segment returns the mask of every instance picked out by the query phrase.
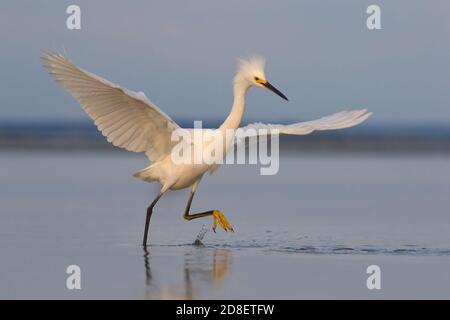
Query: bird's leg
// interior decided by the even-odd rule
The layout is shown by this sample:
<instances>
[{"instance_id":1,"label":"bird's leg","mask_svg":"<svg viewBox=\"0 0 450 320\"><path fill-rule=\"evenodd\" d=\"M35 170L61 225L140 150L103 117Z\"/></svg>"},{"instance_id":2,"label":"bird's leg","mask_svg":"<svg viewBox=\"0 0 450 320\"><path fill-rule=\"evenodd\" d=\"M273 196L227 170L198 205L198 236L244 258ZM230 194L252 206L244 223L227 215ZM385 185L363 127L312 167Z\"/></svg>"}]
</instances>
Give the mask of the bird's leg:
<instances>
[{"instance_id":1,"label":"bird's leg","mask_svg":"<svg viewBox=\"0 0 450 320\"><path fill-rule=\"evenodd\" d=\"M188 221L199 218L209 216L213 216L213 231L215 232L216 227L218 222L224 230L234 232L234 229L222 213L218 210L211 210L199 213L193 214L189 213L191 205L195 192L196 191L191 191L189 199L187 203L183 217Z\"/></svg>"},{"instance_id":2,"label":"bird's leg","mask_svg":"<svg viewBox=\"0 0 450 320\"><path fill-rule=\"evenodd\" d=\"M144 235L143 240L143 246L146 247L147 245L148 230L149 230L150 219L153 211L153 208L156 204L163 194L164 193L159 193L158 195L153 201L147 209L146 219Z\"/></svg>"}]
</instances>

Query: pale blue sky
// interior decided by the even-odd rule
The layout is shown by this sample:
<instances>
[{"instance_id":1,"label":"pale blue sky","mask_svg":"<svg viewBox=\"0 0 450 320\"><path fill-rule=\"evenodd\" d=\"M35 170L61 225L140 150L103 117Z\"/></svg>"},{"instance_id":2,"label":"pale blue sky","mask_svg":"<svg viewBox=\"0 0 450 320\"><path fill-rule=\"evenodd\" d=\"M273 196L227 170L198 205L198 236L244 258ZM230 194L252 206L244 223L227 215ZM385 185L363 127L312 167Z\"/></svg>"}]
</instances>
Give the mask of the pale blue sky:
<instances>
[{"instance_id":1,"label":"pale blue sky","mask_svg":"<svg viewBox=\"0 0 450 320\"><path fill-rule=\"evenodd\" d=\"M2 1L0 5L0 33L1 71L0 120L35 121L47 120L68 121L88 120L83 112L73 99L51 80L40 65L39 56L42 49L66 49L73 60L82 67L133 90L144 91L148 97L175 119L211 119L225 117L231 103L231 81L235 68L235 58L257 52L267 58L266 76L290 98L289 104L269 92L251 90L247 102L246 120L277 120L294 121L312 118L348 108L367 108L374 112L371 123L450 124L450 1L426 1L420 0L373 1L355 0L327 1L264 1L260 0L232 1L108 1L104 0L88 1ZM70 4L79 4L82 10L82 31L70 31L65 28L66 8ZM380 4L382 12L382 30L370 31L366 28L366 7L372 3Z\"/></svg>"}]
</instances>

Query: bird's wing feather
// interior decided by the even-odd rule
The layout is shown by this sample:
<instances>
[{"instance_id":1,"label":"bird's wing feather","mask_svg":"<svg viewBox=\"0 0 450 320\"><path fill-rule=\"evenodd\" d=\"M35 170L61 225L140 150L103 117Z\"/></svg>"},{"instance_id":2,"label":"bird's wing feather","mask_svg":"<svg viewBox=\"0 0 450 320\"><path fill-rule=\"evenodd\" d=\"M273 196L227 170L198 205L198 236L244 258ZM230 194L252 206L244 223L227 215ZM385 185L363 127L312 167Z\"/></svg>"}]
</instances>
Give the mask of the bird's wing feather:
<instances>
[{"instance_id":1,"label":"bird's wing feather","mask_svg":"<svg viewBox=\"0 0 450 320\"><path fill-rule=\"evenodd\" d=\"M243 135L246 137L252 137L270 134L306 135L316 131L341 129L351 127L360 124L373 114L365 109L362 110L344 111L315 120L304 122L295 123L287 125L275 124L253 123L241 128L245 134ZM243 141L236 136L236 144L240 143ZM260 129L265 129L265 131L261 131Z\"/></svg>"},{"instance_id":2,"label":"bird's wing feather","mask_svg":"<svg viewBox=\"0 0 450 320\"><path fill-rule=\"evenodd\" d=\"M135 152L145 152L151 161L161 160L165 155L169 154L172 148L171 135L173 131L179 127L175 122L147 98L144 93L132 91L110 82L78 67L62 54L46 52L42 57L44 65L57 82L63 86L81 105L84 110L94 121L97 127L110 143L118 147Z\"/></svg>"}]
</instances>

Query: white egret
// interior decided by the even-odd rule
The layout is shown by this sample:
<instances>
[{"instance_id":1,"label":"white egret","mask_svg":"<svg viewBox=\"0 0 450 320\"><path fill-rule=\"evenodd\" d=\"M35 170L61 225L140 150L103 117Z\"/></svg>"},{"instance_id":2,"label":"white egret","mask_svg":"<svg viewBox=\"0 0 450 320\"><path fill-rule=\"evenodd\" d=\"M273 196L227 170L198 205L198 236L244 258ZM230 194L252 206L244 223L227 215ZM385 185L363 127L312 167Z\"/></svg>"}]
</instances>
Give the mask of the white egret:
<instances>
[{"instance_id":1,"label":"white egret","mask_svg":"<svg viewBox=\"0 0 450 320\"><path fill-rule=\"evenodd\" d=\"M145 181L159 181L161 185L160 192L147 209L143 245L146 246L150 220L155 204L168 189L175 190L191 187L190 195L184 213L184 219L189 220L207 216L213 216L213 231L218 224L226 231L234 230L223 214L218 209L194 214L190 213L191 204L199 183L206 172L214 170L218 164L175 164L170 154L175 142L171 138L173 131L181 128L175 122L146 97L144 93L132 91L110 82L79 67L62 54L47 52L42 57L44 65L57 82L65 88L80 104L85 111L94 121L97 127L112 145L134 152L145 152L150 161L150 165L134 174L134 176ZM240 60L233 84L234 101L228 116L217 130L225 135L225 131L238 129L245 110L245 97L248 90L252 86L270 90L282 98L288 100L281 92L268 82L264 72L264 58L254 57L247 60ZM329 130L351 127L364 121L372 114L366 110L340 112L317 120L286 125L274 125L254 124L246 127L277 129L280 134L305 135L317 130ZM225 140L224 153L228 148L233 140Z\"/></svg>"}]
</instances>

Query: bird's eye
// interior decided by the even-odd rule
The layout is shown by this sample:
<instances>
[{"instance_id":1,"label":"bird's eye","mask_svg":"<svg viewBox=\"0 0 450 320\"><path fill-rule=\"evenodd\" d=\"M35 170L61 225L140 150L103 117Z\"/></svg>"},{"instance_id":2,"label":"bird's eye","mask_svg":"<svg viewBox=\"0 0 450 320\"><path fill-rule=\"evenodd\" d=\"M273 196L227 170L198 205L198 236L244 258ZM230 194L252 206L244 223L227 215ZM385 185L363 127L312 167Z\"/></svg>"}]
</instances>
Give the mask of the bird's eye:
<instances>
[{"instance_id":1,"label":"bird's eye","mask_svg":"<svg viewBox=\"0 0 450 320\"><path fill-rule=\"evenodd\" d=\"M257 77L254 77L255 82L256 81L261 80Z\"/></svg>"}]
</instances>

